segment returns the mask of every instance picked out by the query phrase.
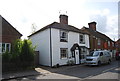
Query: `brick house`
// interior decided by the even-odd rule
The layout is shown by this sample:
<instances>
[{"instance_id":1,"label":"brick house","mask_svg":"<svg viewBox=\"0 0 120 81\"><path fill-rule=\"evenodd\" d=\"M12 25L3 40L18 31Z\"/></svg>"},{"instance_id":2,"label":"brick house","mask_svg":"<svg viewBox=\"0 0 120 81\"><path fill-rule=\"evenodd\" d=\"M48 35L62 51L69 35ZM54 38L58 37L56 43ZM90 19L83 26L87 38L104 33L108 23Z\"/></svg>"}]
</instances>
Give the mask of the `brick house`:
<instances>
[{"instance_id":1,"label":"brick house","mask_svg":"<svg viewBox=\"0 0 120 81\"><path fill-rule=\"evenodd\" d=\"M119 38L116 42L116 50L119 51L120 51L120 40Z\"/></svg>"},{"instance_id":2,"label":"brick house","mask_svg":"<svg viewBox=\"0 0 120 81\"><path fill-rule=\"evenodd\" d=\"M19 38L23 35L17 31L13 26L0 15L0 31L1 29L0 34L0 53L7 51L10 51L11 49L12 44L14 40L19 39L21 39ZM1 39L2 39L2 40L1 41Z\"/></svg>"},{"instance_id":3,"label":"brick house","mask_svg":"<svg viewBox=\"0 0 120 81\"><path fill-rule=\"evenodd\" d=\"M112 54L114 56L113 54L115 54L115 42L109 38L109 37L104 34L97 31L96 28L96 24L98 23L94 22L90 22L89 24L88 22L89 28L86 27L80 28L85 32L90 34L89 38L90 36L89 40L90 38L90 51L97 50L109 50Z\"/></svg>"}]
</instances>

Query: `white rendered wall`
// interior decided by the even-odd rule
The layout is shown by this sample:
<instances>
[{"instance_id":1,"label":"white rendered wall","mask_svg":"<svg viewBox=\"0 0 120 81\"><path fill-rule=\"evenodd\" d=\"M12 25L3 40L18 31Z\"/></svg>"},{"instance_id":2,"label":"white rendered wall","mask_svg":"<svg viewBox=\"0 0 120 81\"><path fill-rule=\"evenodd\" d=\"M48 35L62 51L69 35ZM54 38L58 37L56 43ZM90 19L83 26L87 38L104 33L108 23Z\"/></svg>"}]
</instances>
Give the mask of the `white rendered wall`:
<instances>
[{"instance_id":1,"label":"white rendered wall","mask_svg":"<svg viewBox=\"0 0 120 81\"><path fill-rule=\"evenodd\" d=\"M0 48L0 55L2 52L2 18L0 14L0 45L1 43ZM1 62L1 61L0 60L0 62Z\"/></svg>"},{"instance_id":2,"label":"white rendered wall","mask_svg":"<svg viewBox=\"0 0 120 81\"><path fill-rule=\"evenodd\" d=\"M60 56L60 48L68 48L68 57L72 56L71 55L71 51L70 50L72 46L76 43L77 43L81 46L85 46L89 48L89 36L87 35L85 35L85 44L80 44L79 41L79 33L69 31L68 34L68 42L60 42L60 30L58 29L54 29L52 28L51 32L52 30L52 64L53 66L57 64L63 65L66 64L69 59L61 59Z\"/></svg>"},{"instance_id":3,"label":"white rendered wall","mask_svg":"<svg viewBox=\"0 0 120 81\"><path fill-rule=\"evenodd\" d=\"M33 45L36 46L36 49L34 50L39 51L39 62L41 65L50 66L50 29L46 29L46 30L40 32L30 37L31 40Z\"/></svg>"},{"instance_id":4,"label":"white rendered wall","mask_svg":"<svg viewBox=\"0 0 120 81\"><path fill-rule=\"evenodd\" d=\"M70 50L72 46L76 43L77 43L81 46L85 46L89 48L89 36L87 35L85 35L85 44L80 44L79 41L79 33L69 31L68 34L68 42L60 42L60 30L58 29L51 28L51 37L52 45L51 43L52 47L52 66L57 65L55 64L65 65L69 59L68 58L66 59L61 59L60 56L60 48L68 48L68 57L72 56L71 55L71 51ZM47 29L43 31L38 33L39 34L36 34L31 37L30 38L34 46L36 46L36 51L39 51L40 52L39 59L39 63L42 65L50 66L50 29Z\"/></svg>"}]
</instances>

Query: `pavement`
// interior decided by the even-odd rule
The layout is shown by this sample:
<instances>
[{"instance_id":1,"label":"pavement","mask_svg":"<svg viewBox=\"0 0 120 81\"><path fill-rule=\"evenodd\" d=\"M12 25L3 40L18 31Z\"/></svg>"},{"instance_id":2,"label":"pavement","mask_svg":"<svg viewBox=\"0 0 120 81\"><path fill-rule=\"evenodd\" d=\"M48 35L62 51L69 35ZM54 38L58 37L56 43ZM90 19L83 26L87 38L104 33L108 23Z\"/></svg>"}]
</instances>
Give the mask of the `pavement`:
<instances>
[{"instance_id":1,"label":"pavement","mask_svg":"<svg viewBox=\"0 0 120 81\"><path fill-rule=\"evenodd\" d=\"M2 80L7 80L19 78L30 76L41 75L41 73L36 71L37 70L33 70L29 71L25 71L17 72L12 73L14 72L10 73L6 73L2 75Z\"/></svg>"},{"instance_id":2,"label":"pavement","mask_svg":"<svg viewBox=\"0 0 120 81\"><path fill-rule=\"evenodd\" d=\"M58 68L54 68L42 66L40 66L32 70L24 71L15 72L9 73L4 73L2 76L2 80L9 80L14 79L27 77L32 76L37 76L38 75L39 76L52 73L56 73L62 71L66 71L68 69L75 68L73 67L83 66L81 63L80 65L66 66L62 66ZM99 76L95 77L94 78L94 79L99 78ZM102 76L104 76L103 74ZM90 76L89 78L91 78ZM108 74L109 74L109 73L108 72ZM116 75L116 74L115 73L115 75ZM111 76L112 76L112 75L111 74ZM106 75L106 77L107 77L107 76ZM115 78L116 78L116 77L115 76ZM93 78L92 77L92 79L93 79ZM1 79L0 78L0 80L1 80Z\"/></svg>"},{"instance_id":3,"label":"pavement","mask_svg":"<svg viewBox=\"0 0 120 81\"><path fill-rule=\"evenodd\" d=\"M58 68L54 68L42 66L39 67L34 69L35 70L23 71L16 72L8 73L4 73L2 76L2 80L7 80L21 78L31 76L43 75L51 73L57 72L64 69L64 70L68 69L79 66L83 66L81 65L76 65L72 66L62 66Z\"/></svg>"}]
</instances>

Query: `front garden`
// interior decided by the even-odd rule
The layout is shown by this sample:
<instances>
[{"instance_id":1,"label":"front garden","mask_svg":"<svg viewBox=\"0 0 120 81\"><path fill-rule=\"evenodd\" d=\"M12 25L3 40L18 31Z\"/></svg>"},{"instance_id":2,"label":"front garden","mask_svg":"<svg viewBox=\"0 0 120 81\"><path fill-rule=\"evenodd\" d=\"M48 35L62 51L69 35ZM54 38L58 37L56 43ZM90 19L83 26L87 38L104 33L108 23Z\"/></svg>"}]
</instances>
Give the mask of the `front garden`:
<instances>
[{"instance_id":1,"label":"front garden","mask_svg":"<svg viewBox=\"0 0 120 81\"><path fill-rule=\"evenodd\" d=\"M34 53L35 47L33 47L31 41L29 40L24 39L26 40L21 40L19 39L13 42L15 43L12 44L11 51L10 52L6 51L6 52L2 54L2 72L4 73L5 72L14 71L18 71L26 69L29 69L34 67L34 59L35 53L34 55L35 51Z\"/></svg>"}]
</instances>

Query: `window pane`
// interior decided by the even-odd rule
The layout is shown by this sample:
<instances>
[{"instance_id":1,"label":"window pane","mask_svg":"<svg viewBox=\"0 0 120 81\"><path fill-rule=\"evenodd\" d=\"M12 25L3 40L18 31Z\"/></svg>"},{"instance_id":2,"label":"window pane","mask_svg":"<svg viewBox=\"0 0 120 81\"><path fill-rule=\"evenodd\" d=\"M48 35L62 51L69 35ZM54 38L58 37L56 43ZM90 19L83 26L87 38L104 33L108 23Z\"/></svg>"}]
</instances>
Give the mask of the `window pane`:
<instances>
[{"instance_id":1,"label":"window pane","mask_svg":"<svg viewBox=\"0 0 120 81\"><path fill-rule=\"evenodd\" d=\"M80 38L80 43L84 44L85 43L85 39L84 35L80 35L79 38L80 36L79 40Z\"/></svg>"},{"instance_id":2,"label":"window pane","mask_svg":"<svg viewBox=\"0 0 120 81\"><path fill-rule=\"evenodd\" d=\"M108 46L110 46L110 41L108 41Z\"/></svg>"},{"instance_id":3,"label":"window pane","mask_svg":"<svg viewBox=\"0 0 120 81\"><path fill-rule=\"evenodd\" d=\"M67 53L68 49L66 48L61 48L60 50L61 58L67 58L68 53L67 55Z\"/></svg>"},{"instance_id":4,"label":"window pane","mask_svg":"<svg viewBox=\"0 0 120 81\"><path fill-rule=\"evenodd\" d=\"M100 39L98 39L98 45L102 44L101 43Z\"/></svg>"},{"instance_id":5,"label":"window pane","mask_svg":"<svg viewBox=\"0 0 120 81\"><path fill-rule=\"evenodd\" d=\"M5 43L3 43L2 46L2 52L5 52Z\"/></svg>"},{"instance_id":6,"label":"window pane","mask_svg":"<svg viewBox=\"0 0 120 81\"><path fill-rule=\"evenodd\" d=\"M112 42L112 46L114 47L114 42Z\"/></svg>"},{"instance_id":7,"label":"window pane","mask_svg":"<svg viewBox=\"0 0 120 81\"><path fill-rule=\"evenodd\" d=\"M0 53L2 53L2 43L0 43Z\"/></svg>"},{"instance_id":8,"label":"window pane","mask_svg":"<svg viewBox=\"0 0 120 81\"><path fill-rule=\"evenodd\" d=\"M60 42L67 42L68 38L68 33L65 31L60 31Z\"/></svg>"},{"instance_id":9,"label":"window pane","mask_svg":"<svg viewBox=\"0 0 120 81\"><path fill-rule=\"evenodd\" d=\"M8 51L9 53L10 49L10 44L6 44L6 51Z\"/></svg>"}]
</instances>

